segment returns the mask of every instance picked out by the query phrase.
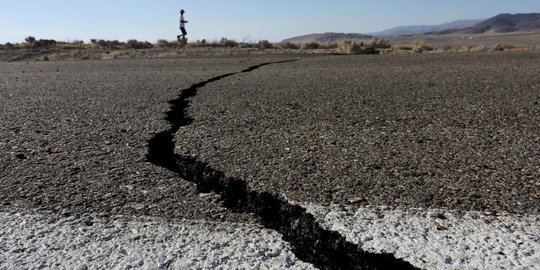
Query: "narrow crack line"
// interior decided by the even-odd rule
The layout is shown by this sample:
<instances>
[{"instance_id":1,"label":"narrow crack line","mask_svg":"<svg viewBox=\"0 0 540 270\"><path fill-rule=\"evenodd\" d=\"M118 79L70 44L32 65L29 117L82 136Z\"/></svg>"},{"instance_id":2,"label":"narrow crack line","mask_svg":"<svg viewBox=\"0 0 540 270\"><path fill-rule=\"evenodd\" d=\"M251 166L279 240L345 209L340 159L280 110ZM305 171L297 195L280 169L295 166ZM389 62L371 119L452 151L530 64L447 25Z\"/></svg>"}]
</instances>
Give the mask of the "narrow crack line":
<instances>
[{"instance_id":1,"label":"narrow crack line","mask_svg":"<svg viewBox=\"0 0 540 270\"><path fill-rule=\"evenodd\" d=\"M210 83L238 74L251 72L264 66L290 62L299 60L298 59L275 62L269 62L249 67L239 72L225 74L197 83L186 89L175 99L170 101L171 108L166 114L166 120L171 124L170 128L157 134L148 141L149 152L146 157L149 162L174 172L185 180L196 184L198 192L214 192L221 195L223 205L234 212L243 213L252 213L259 217L264 227L279 232L285 241L289 242L294 253L300 260L310 263L321 269L416 269L409 263L390 254L378 254L365 251L359 246L347 241L345 237L337 232L325 229L318 223L314 216L301 207L288 202L282 195L252 190L244 180L232 177L228 177L222 172L212 168L209 164L203 161L199 161L192 157L179 155L174 153L174 134L182 127L190 124L194 121L186 115L186 111L189 106L189 98L194 97L199 89Z\"/></svg>"}]
</instances>

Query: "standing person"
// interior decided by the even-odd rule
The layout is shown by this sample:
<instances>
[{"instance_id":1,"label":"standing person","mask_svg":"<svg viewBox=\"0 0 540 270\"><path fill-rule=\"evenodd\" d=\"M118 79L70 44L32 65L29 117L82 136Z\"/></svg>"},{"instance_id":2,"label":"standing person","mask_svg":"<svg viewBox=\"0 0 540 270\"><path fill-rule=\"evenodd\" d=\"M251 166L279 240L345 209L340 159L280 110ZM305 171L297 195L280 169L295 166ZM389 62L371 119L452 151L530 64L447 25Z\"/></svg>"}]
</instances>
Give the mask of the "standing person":
<instances>
[{"instance_id":1,"label":"standing person","mask_svg":"<svg viewBox=\"0 0 540 270\"><path fill-rule=\"evenodd\" d=\"M185 28L185 24L189 22L187 21L185 21L184 16L183 16L185 12L183 9L180 12L180 29L182 34L177 36L178 41L180 41L180 37L182 37L184 43L188 42L186 38L187 32Z\"/></svg>"}]
</instances>

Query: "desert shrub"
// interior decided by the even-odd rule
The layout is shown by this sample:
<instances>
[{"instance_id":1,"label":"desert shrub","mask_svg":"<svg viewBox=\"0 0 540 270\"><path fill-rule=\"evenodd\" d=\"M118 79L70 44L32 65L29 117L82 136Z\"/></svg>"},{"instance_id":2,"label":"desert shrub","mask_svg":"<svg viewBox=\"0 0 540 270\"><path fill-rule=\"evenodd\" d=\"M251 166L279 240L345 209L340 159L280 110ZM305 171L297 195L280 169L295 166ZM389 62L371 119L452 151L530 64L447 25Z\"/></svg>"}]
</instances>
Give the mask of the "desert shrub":
<instances>
[{"instance_id":1,"label":"desert shrub","mask_svg":"<svg viewBox=\"0 0 540 270\"><path fill-rule=\"evenodd\" d=\"M310 41L310 42L303 43L300 47L302 49L307 50L312 49L316 49L320 48L320 44L318 42L314 41Z\"/></svg>"},{"instance_id":2,"label":"desert shrub","mask_svg":"<svg viewBox=\"0 0 540 270\"><path fill-rule=\"evenodd\" d=\"M236 47L238 44L239 43L233 40L228 39L224 37L220 39L219 44L220 46L225 47Z\"/></svg>"},{"instance_id":3,"label":"desert shrub","mask_svg":"<svg viewBox=\"0 0 540 270\"><path fill-rule=\"evenodd\" d=\"M421 41L414 41L408 46L412 47L412 51L416 53L422 53L426 51L432 51L433 49L432 47L428 46L425 42Z\"/></svg>"},{"instance_id":4,"label":"desert shrub","mask_svg":"<svg viewBox=\"0 0 540 270\"><path fill-rule=\"evenodd\" d=\"M380 53L377 49L370 44L364 44L363 42L357 43L353 41L343 41L338 45L337 52L340 54L349 54L347 55L356 54L376 54Z\"/></svg>"},{"instance_id":5,"label":"desert shrub","mask_svg":"<svg viewBox=\"0 0 540 270\"><path fill-rule=\"evenodd\" d=\"M424 48L422 47L414 47L413 50L414 53L422 53L424 52Z\"/></svg>"},{"instance_id":6,"label":"desert shrub","mask_svg":"<svg viewBox=\"0 0 540 270\"><path fill-rule=\"evenodd\" d=\"M143 47L142 44L142 42L137 41L139 40L132 39L127 41L127 46L130 48L138 49Z\"/></svg>"},{"instance_id":7,"label":"desert shrub","mask_svg":"<svg viewBox=\"0 0 540 270\"><path fill-rule=\"evenodd\" d=\"M494 45L489 49L492 51L503 51L506 49L502 46L504 45L498 44Z\"/></svg>"},{"instance_id":8,"label":"desert shrub","mask_svg":"<svg viewBox=\"0 0 540 270\"><path fill-rule=\"evenodd\" d=\"M34 41L34 46L41 47L46 47L55 46L57 43L57 41L53 40L45 39L41 39L37 41Z\"/></svg>"},{"instance_id":9,"label":"desert shrub","mask_svg":"<svg viewBox=\"0 0 540 270\"><path fill-rule=\"evenodd\" d=\"M153 46L152 44L146 41L146 42L135 40L137 39L130 39L132 40L128 40L126 44L127 47L133 49L143 49L152 48Z\"/></svg>"},{"instance_id":10,"label":"desert shrub","mask_svg":"<svg viewBox=\"0 0 540 270\"><path fill-rule=\"evenodd\" d=\"M325 43L324 48L329 49L337 49L339 48L339 44L337 43L329 43L327 44L326 45Z\"/></svg>"},{"instance_id":11,"label":"desert shrub","mask_svg":"<svg viewBox=\"0 0 540 270\"><path fill-rule=\"evenodd\" d=\"M29 36L25 38L26 43L32 44L36 42L36 41L35 37L31 36Z\"/></svg>"},{"instance_id":12,"label":"desert shrub","mask_svg":"<svg viewBox=\"0 0 540 270\"><path fill-rule=\"evenodd\" d=\"M77 48L82 49L84 46L84 41L76 40L69 42L57 42L57 45L61 47L68 48Z\"/></svg>"},{"instance_id":13,"label":"desert shrub","mask_svg":"<svg viewBox=\"0 0 540 270\"><path fill-rule=\"evenodd\" d=\"M167 48L172 47L176 44L171 43L166 40L162 39L159 40L158 39L155 45L155 47L160 48Z\"/></svg>"},{"instance_id":14,"label":"desert shrub","mask_svg":"<svg viewBox=\"0 0 540 270\"><path fill-rule=\"evenodd\" d=\"M194 42L186 44L186 47L191 48L200 48L209 46L208 41L207 43L206 39L201 39L203 40L198 40ZM217 46L217 42L216 41L215 46Z\"/></svg>"},{"instance_id":15,"label":"desert shrub","mask_svg":"<svg viewBox=\"0 0 540 270\"><path fill-rule=\"evenodd\" d=\"M111 43L105 40L101 39L95 42L98 46L103 48L110 47L111 45Z\"/></svg>"},{"instance_id":16,"label":"desert shrub","mask_svg":"<svg viewBox=\"0 0 540 270\"><path fill-rule=\"evenodd\" d=\"M9 49L13 49L15 47L11 42L10 44L9 42L5 44L4 47L4 48Z\"/></svg>"},{"instance_id":17,"label":"desert shrub","mask_svg":"<svg viewBox=\"0 0 540 270\"><path fill-rule=\"evenodd\" d=\"M222 46L220 44L217 40L213 40L207 43L208 48L209 47L218 47Z\"/></svg>"},{"instance_id":18,"label":"desert shrub","mask_svg":"<svg viewBox=\"0 0 540 270\"><path fill-rule=\"evenodd\" d=\"M91 39L90 42L95 45L101 48L102 48L116 49L121 47L125 44L123 44L117 40L112 40L114 41L109 40L99 39Z\"/></svg>"},{"instance_id":19,"label":"desert shrub","mask_svg":"<svg viewBox=\"0 0 540 270\"><path fill-rule=\"evenodd\" d=\"M267 40L261 40L257 43L257 47L261 49L269 49L273 47L273 45Z\"/></svg>"},{"instance_id":20,"label":"desert shrub","mask_svg":"<svg viewBox=\"0 0 540 270\"><path fill-rule=\"evenodd\" d=\"M444 45L441 49L443 52L447 52L452 50L453 49L452 46L448 45Z\"/></svg>"},{"instance_id":21,"label":"desert shrub","mask_svg":"<svg viewBox=\"0 0 540 270\"><path fill-rule=\"evenodd\" d=\"M373 38L369 43L373 48L378 49L388 49L392 47L389 40L381 38Z\"/></svg>"},{"instance_id":22,"label":"desert shrub","mask_svg":"<svg viewBox=\"0 0 540 270\"><path fill-rule=\"evenodd\" d=\"M118 41L119 40L114 40L110 41L106 41L108 42L110 47L108 48L116 49L123 48L121 47L126 47L126 43Z\"/></svg>"},{"instance_id":23,"label":"desert shrub","mask_svg":"<svg viewBox=\"0 0 540 270\"><path fill-rule=\"evenodd\" d=\"M299 46L295 44L290 42L285 42L287 43L280 43L278 46L278 48L283 49L298 49L299 47Z\"/></svg>"},{"instance_id":24,"label":"desert shrub","mask_svg":"<svg viewBox=\"0 0 540 270\"><path fill-rule=\"evenodd\" d=\"M362 51L362 45L357 43L353 41L345 40L338 44L338 52L341 54L360 54Z\"/></svg>"},{"instance_id":25,"label":"desert shrub","mask_svg":"<svg viewBox=\"0 0 540 270\"><path fill-rule=\"evenodd\" d=\"M249 44L251 43L238 43L237 47L240 48L258 48L257 43Z\"/></svg>"}]
</instances>

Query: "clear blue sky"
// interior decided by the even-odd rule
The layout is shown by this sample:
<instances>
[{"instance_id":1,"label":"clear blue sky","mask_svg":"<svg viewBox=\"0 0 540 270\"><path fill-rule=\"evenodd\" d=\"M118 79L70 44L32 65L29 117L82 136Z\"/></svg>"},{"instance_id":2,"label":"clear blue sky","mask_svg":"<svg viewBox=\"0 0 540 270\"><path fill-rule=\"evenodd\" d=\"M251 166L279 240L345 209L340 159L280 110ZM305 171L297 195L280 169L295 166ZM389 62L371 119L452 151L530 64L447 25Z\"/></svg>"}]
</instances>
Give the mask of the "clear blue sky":
<instances>
[{"instance_id":1,"label":"clear blue sky","mask_svg":"<svg viewBox=\"0 0 540 270\"><path fill-rule=\"evenodd\" d=\"M488 18L501 13L521 13L540 12L540 0L388 0L382 1L340 0L173 0L144 1L140 0L16 0L0 0L0 43L11 42L22 42L26 36L31 35L40 38L63 40L115 39L124 40L135 38L141 40L155 41L159 39L175 40L178 30L178 10L183 7L186 11L187 29L191 40L206 38L212 40L224 37L240 40L257 41L261 39L276 41L293 36L319 32L353 32L364 33L377 31L396 26L416 24L437 24L462 19Z\"/></svg>"}]
</instances>

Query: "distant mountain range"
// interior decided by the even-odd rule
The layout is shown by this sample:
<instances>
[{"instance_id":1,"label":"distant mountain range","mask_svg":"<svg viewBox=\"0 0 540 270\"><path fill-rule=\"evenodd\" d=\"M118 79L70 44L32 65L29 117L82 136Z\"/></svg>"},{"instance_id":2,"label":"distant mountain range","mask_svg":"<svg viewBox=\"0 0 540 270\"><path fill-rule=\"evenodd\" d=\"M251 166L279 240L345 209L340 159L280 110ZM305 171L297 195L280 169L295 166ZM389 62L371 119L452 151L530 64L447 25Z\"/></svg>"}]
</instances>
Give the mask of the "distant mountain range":
<instances>
[{"instance_id":1,"label":"distant mountain range","mask_svg":"<svg viewBox=\"0 0 540 270\"><path fill-rule=\"evenodd\" d=\"M283 40L283 44L287 42L298 44L313 41L320 43L336 43L344 40L363 41L375 37L409 35L435 35L458 34L474 34L497 33L505 33L521 31L540 31L540 13L531 13L527 14L500 14L492 18L484 20L463 20L437 25L423 25L403 26L385 30L380 32L366 34L352 33L329 33L313 34L295 37Z\"/></svg>"},{"instance_id":2,"label":"distant mountain range","mask_svg":"<svg viewBox=\"0 0 540 270\"><path fill-rule=\"evenodd\" d=\"M483 21L483 19L475 19L473 20L462 20L436 25L419 25L401 26L384 30L379 32L369 33L367 34L370 35L380 37L386 37L395 36L408 35L423 34L427 32L437 32L452 29L457 29L469 27L474 25Z\"/></svg>"},{"instance_id":3,"label":"distant mountain range","mask_svg":"<svg viewBox=\"0 0 540 270\"><path fill-rule=\"evenodd\" d=\"M339 42L345 40L360 41L370 39L374 37L367 35L355 33L336 33L330 32L328 33L324 33L312 34L301 36L289 38L282 41L282 43L290 43L299 44L312 41L315 41L319 43L330 43Z\"/></svg>"},{"instance_id":4,"label":"distant mountain range","mask_svg":"<svg viewBox=\"0 0 540 270\"><path fill-rule=\"evenodd\" d=\"M467 34L501 33L505 33L523 31L527 31L540 30L540 13L531 13L527 14L501 14L471 26L459 29L451 29L440 31L430 32L424 33L426 34L441 35L458 33Z\"/></svg>"}]
</instances>

